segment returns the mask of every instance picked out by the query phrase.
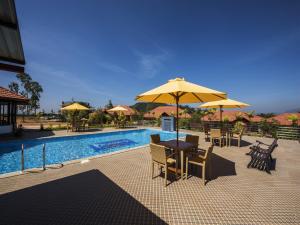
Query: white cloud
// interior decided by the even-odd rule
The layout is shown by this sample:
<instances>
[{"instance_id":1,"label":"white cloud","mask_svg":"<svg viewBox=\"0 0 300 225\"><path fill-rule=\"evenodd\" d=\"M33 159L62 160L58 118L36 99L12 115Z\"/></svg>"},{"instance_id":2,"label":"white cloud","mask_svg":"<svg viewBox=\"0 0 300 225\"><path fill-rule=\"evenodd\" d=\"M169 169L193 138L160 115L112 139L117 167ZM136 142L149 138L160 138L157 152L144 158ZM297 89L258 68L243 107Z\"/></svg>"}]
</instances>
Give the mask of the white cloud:
<instances>
[{"instance_id":1,"label":"white cloud","mask_svg":"<svg viewBox=\"0 0 300 225\"><path fill-rule=\"evenodd\" d=\"M153 78L158 75L161 70L163 67L165 62L169 59L170 55L166 50L160 49L160 52L155 54L146 54L139 51L134 51L134 53L138 58L138 67L139 65L138 75L139 77L148 78Z\"/></svg>"},{"instance_id":2,"label":"white cloud","mask_svg":"<svg viewBox=\"0 0 300 225\"><path fill-rule=\"evenodd\" d=\"M106 70L116 73L128 73L128 71L122 67L119 66L115 64L109 62L105 62L101 61L102 62L97 62L96 64L101 67L105 69Z\"/></svg>"}]
</instances>

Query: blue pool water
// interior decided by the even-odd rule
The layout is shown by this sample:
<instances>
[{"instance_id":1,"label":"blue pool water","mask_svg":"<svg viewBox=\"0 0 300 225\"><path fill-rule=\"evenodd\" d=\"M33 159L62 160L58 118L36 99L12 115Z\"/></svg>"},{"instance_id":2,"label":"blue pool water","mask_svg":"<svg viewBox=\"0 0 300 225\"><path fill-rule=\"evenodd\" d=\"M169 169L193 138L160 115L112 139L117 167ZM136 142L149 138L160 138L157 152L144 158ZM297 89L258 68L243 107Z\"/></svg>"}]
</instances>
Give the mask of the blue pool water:
<instances>
[{"instance_id":1,"label":"blue pool water","mask_svg":"<svg viewBox=\"0 0 300 225\"><path fill-rule=\"evenodd\" d=\"M102 154L149 144L150 140L150 135L158 133L161 137L161 140L176 139L176 132L169 132L147 129L141 129L139 130L121 131L104 133L83 135L63 137L46 138L40 139L0 143L0 174L17 171L21 171L21 146L23 143L25 148L24 155L25 169L42 167L42 148L43 144L46 144L46 164L54 164L76 159L84 158ZM180 134L181 138L185 134Z\"/></svg>"}]
</instances>

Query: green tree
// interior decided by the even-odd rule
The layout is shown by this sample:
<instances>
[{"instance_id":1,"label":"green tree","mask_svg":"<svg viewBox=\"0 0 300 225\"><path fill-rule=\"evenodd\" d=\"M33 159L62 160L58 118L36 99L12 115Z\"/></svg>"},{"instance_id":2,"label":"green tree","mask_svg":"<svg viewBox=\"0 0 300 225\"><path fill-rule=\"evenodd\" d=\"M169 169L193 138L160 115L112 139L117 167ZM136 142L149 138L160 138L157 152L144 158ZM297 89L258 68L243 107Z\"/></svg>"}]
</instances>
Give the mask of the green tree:
<instances>
[{"instance_id":1,"label":"green tree","mask_svg":"<svg viewBox=\"0 0 300 225\"><path fill-rule=\"evenodd\" d=\"M247 112L246 113L249 119L249 120L251 124L253 117L254 119L255 113L254 109L253 111Z\"/></svg>"},{"instance_id":2,"label":"green tree","mask_svg":"<svg viewBox=\"0 0 300 225\"><path fill-rule=\"evenodd\" d=\"M40 108L40 104L39 103L40 99L40 95L43 91L42 86L37 82L32 80L31 76L28 74L24 73L20 73L16 75L17 78L20 82L23 89L23 90L19 93L25 97L29 98L29 106L22 106L18 108L23 112L23 119L24 117L24 113L27 108L27 115L33 109L36 115L36 110ZM13 82L9 87L16 90L20 91L19 89L19 85L14 84L12 84L17 82Z\"/></svg>"},{"instance_id":3,"label":"green tree","mask_svg":"<svg viewBox=\"0 0 300 225\"><path fill-rule=\"evenodd\" d=\"M259 113L261 114L256 114L259 116L267 119L275 116L275 114L273 113Z\"/></svg>"},{"instance_id":4,"label":"green tree","mask_svg":"<svg viewBox=\"0 0 300 225\"><path fill-rule=\"evenodd\" d=\"M19 94L19 84L16 82L11 82L8 86L10 90L11 91L16 93Z\"/></svg>"},{"instance_id":5,"label":"green tree","mask_svg":"<svg viewBox=\"0 0 300 225\"><path fill-rule=\"evenodd\" d=\"M43 91L43 89L41 85L37 82L35 81L31 81L33 82L30 82L29 92L31 95L29 103L30 103L30 109L35 111L33 112L36 114L37 109L41 108L40 107L40 99L41 95L40 95Z\"/></svg>"},{"instance_id":6,"label":"green tree","mask_svg":"<svg viewBox=\"0 0 300 225\"><path fill-rule=\"evenodd\" d=\"M112 101L110 100L109 100L107 105L104 107L107 109L112 109L113 107Z\"/></svg>"},{"instance_id":7,"label":"green tree","mask_svg":"<svg viewBox=\"0 0 300 225\"><path fill-rule=\"evenodd\" d=\"M289 115L288 115L287 119L292 122L292 126L297 126L298 125L298 121L299 119L297 115L295 114L291 114Z\"/></svg>"},{"instance_id":8,"label":"green tree","mask_svg":"<svg viewBox=\"0 0 300 225\"><path fill-rule=\"evenodd\" d=\"M100 109L97 110L89 114L89 118L88 120L89 124L98 124L102 125L103 123L104 118L104 114L102 110Z\"/></svg>"}]
</instances>

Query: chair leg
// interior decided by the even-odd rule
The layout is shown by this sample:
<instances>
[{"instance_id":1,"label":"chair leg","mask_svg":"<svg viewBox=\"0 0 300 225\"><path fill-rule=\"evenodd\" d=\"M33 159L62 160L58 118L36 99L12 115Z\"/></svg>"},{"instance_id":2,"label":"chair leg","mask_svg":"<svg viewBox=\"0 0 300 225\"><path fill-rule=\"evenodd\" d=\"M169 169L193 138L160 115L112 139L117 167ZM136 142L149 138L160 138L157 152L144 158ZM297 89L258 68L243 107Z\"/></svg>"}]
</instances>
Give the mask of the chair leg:
<instances>
[{"instance_id":1,"label":"chair leg","mask_svg":"<svg viewBox=\"0 0 300 225\"><path fill-rule=\"evenodd\" d=\"M238 147L240 147L241 139L239 137L238 142Z\"/></svg>"},{"instance_id":2,"label":"chair leg","mask_svg":"<svg viewBox=\"0 0 300 225\"><path fill-rule=\"evenodd\" d=\"M203 183L205 186L205 162L202 167L202 175Z\"/></svg>"},{"instance_id":3,"label":"chair leg","mask_svg":"<svg viewBox=\"0 0 300 225\"><path fill-rule=\"evenodd\" d=\"M188 179L188 157L186 157L186 179Z\"/></svg>"},{"instance_id":4,"label":"chair leg","mask_svg":"<svg viewBox=\"0 0 300 225\"><path fill-rule=\"evenodd\" d=\"M176 160L175 167L176 171L175 172L175 177L177 181L178 176L177 171L178 173L178 158L176 155Z\"/></svg>"},{"instance_id":5,"label":"chair leg","mask_svg":"<svg viewBox=\"0 0 300 225\"><path fill-rule=\"evenodd\" d=\"M152 160L151 171L151 176L153 180L154 168L154 162Z\"/></svg>"},{"instance_id":6,"label":"chair leg","mask_svg":"<svg viewBox=\"0 0 300 225\"><path fill-rule=\"evenodd\" d=\"M167 177L168 169L167 165L165 165L165 188L167 185Z\"/></svg>"}]
</instances>

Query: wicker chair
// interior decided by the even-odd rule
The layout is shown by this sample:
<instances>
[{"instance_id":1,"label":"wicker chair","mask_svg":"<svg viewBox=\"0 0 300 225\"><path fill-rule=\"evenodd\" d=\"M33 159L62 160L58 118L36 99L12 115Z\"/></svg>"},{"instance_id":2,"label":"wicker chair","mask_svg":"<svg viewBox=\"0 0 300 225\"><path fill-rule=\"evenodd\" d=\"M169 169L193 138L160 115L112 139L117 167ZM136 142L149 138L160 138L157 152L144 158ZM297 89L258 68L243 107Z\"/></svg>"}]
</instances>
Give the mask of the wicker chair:
<instances>
[{"instance_id":1,"label":"wicker chair","mask_svg":"<svg viewBox=\"0 0 300 225\"><path fill-rule=\"evenodd\" d=\"M211 154L213 150L213 145L211 145L205 152L204 157L203 155L190 153L186 158L186 180L188 177L188 170L189 164L191 164L202 167L202 175L203 183L205 186L206 180L206 175L205 177L206 171L206 167L208 164L209 168L209 174L211 171L211 164L210 160Z\"/></svg>"},{"instance_id":2,"label":"wicker chair","mask_svg":"<svg viewBox=\"0 0 300 225\"><path fill-rule=\"evenodd\" d=\"M233 133L229 138L229 146L231 146L231 142L234 138L235 139L238 141L238 147L242 146L241 145L241 142L243 134L245 130L245 127L243 127L240 131L240 132L235 134Z\"/></svg>"},{"instance_id":3,"label":"wicker chair","mask_svg":"<svg viewBox=\"0 0 300 225\"><path fill-rule=\"evenodd\" d=\"M191 151L197 151L199 142L199 136L193 135L188 135L190 134L186 135L185 142L193 144L193 148L192 146Z\"/></svg>"},{"instance_id":4,"label":"wicker chair","mask_svg":"<svg viewBox=\"0 0 300 225\"><path fill-rule=\"evenodd\" d=\"M160 135L158 134L153 134L149 136L152 138L151 139L151 143L153 143L157 144L161 142L160 137Z\"/></svg>"},{"instance_id":5,"label":"wicker chair","mask_svg":"<svg viewBox=\"0 0 300 225\"><path fill-rule=\"evenodd\" d=\"M208 140L209 139L209 135L210 129L209 124L205 124L204 123L203 128L205 135L205 140Z\"/></svg>"},{"instance_id":6,"label":"wicker chair","mask_svg":"<svg viewBox=\"0 0 300 225\"><path fill-rule=\"evenodd\" d=\"M167 179L169 167L170 167L175 164L175 174L177 178L177 171L178 169L177 160L171 157L173 157L177 155L174 153L168 155L166 150L167 150L164 146L155 144L154 143L150 143L150 150L152 160L151 171L152 180L154 177L153 178L154 172L154 165L156 164L161 168L159 169L164 168L165 174L165 186L167 186Z\"/></svg>"},{"instance_id":7,"label":"wicker chair","mask_svg":"<svg viewBox=\"0 0 300 225\"><path fill-rule=\"evenodd\" d=\"M221 129L211 129L210 131L210 135L211 145L213 145L215 140L218 140L219 142L220 147L222 147L222 143L224 139L223 138L222 134Z\"/></svg>"}]
</instances>

